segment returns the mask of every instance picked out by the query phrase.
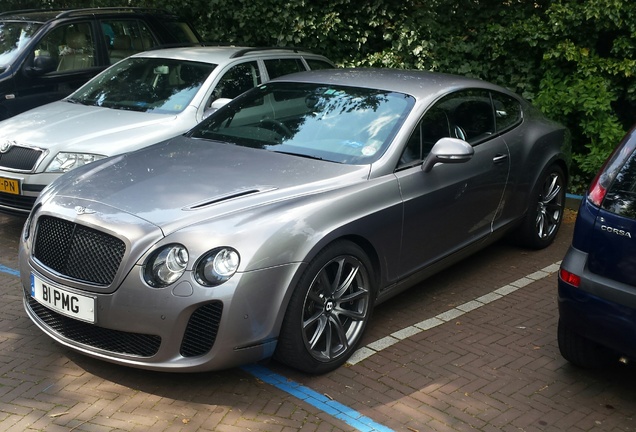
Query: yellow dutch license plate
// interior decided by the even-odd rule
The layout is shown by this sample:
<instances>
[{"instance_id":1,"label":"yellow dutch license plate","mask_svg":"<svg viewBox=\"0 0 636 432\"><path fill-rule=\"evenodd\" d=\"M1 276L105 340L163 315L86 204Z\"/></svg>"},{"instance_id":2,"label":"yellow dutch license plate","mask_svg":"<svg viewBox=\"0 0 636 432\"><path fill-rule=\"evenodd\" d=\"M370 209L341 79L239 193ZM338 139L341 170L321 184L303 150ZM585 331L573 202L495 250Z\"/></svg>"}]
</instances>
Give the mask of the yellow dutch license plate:
<instances>
[{"instance_id":1,"label":"yellow dutch license plate","mask_svg":"<svg viewBox=\"0 0 636 432\"><path fill-rule=\"evenodd\" d=\"M0 177L0 192L18 195L20 194L19 181L15 179Z\"/></svg>"}]
</instances>

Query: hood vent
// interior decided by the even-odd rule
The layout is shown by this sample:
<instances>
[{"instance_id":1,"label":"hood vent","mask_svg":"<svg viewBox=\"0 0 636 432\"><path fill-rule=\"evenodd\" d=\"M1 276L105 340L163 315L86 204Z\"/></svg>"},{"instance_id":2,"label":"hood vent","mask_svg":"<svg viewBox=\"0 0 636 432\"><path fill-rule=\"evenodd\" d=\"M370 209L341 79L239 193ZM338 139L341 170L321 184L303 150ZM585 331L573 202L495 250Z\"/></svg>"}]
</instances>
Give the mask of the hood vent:
<instances>
[{"instance_id":1,"label":"hood vent","mask_svg":"<svg viewBox=\"0 0 636 432\"><path fill-rule=\"evenodd\" d=\"M220 196L210 200L201 202L188 207L184 208L184 210L195 210L215 204L239 198L250 195L265 192L276 188L269 188L264 190L260 189L250 189L236 192L226 195Z\"/></svg>"}]
</instances>

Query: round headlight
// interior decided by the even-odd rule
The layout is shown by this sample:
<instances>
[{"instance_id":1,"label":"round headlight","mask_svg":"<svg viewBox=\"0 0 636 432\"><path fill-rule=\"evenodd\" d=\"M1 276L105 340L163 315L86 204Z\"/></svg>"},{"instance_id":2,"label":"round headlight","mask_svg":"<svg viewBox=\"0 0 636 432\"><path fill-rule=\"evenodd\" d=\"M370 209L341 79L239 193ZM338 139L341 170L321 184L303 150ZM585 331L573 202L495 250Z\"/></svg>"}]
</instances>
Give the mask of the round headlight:
<instances>
[{"instance_id":1,"label":"round headlight","mask_svg":"<svg viewBox=\"0 0 636 432\"><path fill-rule=\"evenodd\" d=\"M238 252L232 248L226 247L220 247L209 252L201 259L196 267L195 276L196 280L201 284L205 286L212 286L224 283L234 275L239 267L240 259Z\"/></svg>"},{"instance_id":2,"label":"round headlight","mask_svg":"<svg viewBox=\"0 0 636 432\"><path fill-rule=\"evenodd\" d=\"M189 258L187 250L184 246L176 244L172 244L164 247L153 254L149 259L145 267L145 278L147 283L154 287L163 287L171 284L178 280L186 270Z\"/></svg>"}]
</instances>

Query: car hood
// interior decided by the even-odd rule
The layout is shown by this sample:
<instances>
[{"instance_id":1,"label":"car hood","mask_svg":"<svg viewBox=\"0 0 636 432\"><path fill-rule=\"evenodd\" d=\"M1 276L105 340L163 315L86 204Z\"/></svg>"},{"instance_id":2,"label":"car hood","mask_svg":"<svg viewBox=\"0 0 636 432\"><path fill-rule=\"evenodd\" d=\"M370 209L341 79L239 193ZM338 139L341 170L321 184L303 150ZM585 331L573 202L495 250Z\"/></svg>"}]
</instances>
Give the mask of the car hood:
<instances>
[{"instance_id":1,"label":"car hood","mask_svg":"<svg viewBox=\"0 0 636 432\"><path fill-rule=\"evenodd\" d=\"M155 143L182 132L188 129L174 131L175 114L155 114L82 105L59 101L26 112L6 120L0 123L0 139L13 141L17 144L58 151L71 148L78 152L90 152L107 155L118 154L116 143L110 137L120 134L129 141L134 136L148 143ZM107 142L104 137L110 138Z\"/></svg>"},{"instance_id":2,"label":"car hood","mask_svg":"<svg viewBox=\"0 0 636 432\"><path fill-rule=\"evenodd\" d=\"M370 166L345 165L217 142L181 136L140 150L91 164L66 174L54 182L42 196L43 201L51 199L66 207L75 205L72 199L103 204L137 216L158 226L167 234L188 224L269 203L332 189L343 185L367 180Z\"/></svg>"}]
</instances>

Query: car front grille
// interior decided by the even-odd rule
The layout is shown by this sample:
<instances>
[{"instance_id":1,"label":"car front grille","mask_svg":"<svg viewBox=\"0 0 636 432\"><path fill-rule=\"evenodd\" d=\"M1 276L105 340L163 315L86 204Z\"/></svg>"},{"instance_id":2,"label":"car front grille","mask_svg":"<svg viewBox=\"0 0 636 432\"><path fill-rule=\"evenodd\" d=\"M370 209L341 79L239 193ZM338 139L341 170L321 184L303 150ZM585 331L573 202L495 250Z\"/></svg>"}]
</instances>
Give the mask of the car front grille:
<instances>
[{"instance_id":1,"label":"car front grille","mask_svg":"<svg viewBox=\"0 0 636 432\"><path fill-rule=\"evenodd\" d=\"M184 336L180 350L180 354L185 357L193 357L203 355L209 352L212 348L216 338L222 313L223 305L219 300L200 307L193 313L188 323Z\"/></svg>"},{"instance_id":2,"label":"car front grille","mask_svg":"<svg viewBox=\"0 0 636 432\"><path fill-rule=\"evenodd\" d=\"M42 150L18 146L11 146L8 151L4 153L0 153L0 168L4 168L25 171L31 171L34 169L35 165L42 153Z\"/></svg>"},{"instance_id":3,"label":"car front grille","mask_svg":"<svg viewBox=\"0 0 636 432\"><path fill-rule=\"evenodd\" d=\"M124 242L112 236L88 227L53 217L43 216L38 222L33 255L43 265L67 277L92 284L107 285L111 284L116 274L126 249Z\"/></svg>"},{"instance_id":4,"label":"car front grille","mask_svg":"<svg viewBox=\"0 0 636 432\"><path fill-rule=\"evenodd\" d=\"M32 298L29 294L25 292L29 308L52 330L65 337L78 343L118 354L131 355L142 357L151 357L157 353L161 344L161 337L156 335L132 333L104 328L67 317L45 307Z\"/></svg>"},{"instance_id":5,"label":"car front grille","mask_svg":"<svg viewBox=\"0 0 636 432\"><path fill-rule=\"evenodd\" d=\"M32 208L35 202L36 197L27 196L10 194L4 193L0 193L0 207L4 207L2 212L6 212L15 214L24 215L28 213Z\"/></svg>"}]
</instances>

